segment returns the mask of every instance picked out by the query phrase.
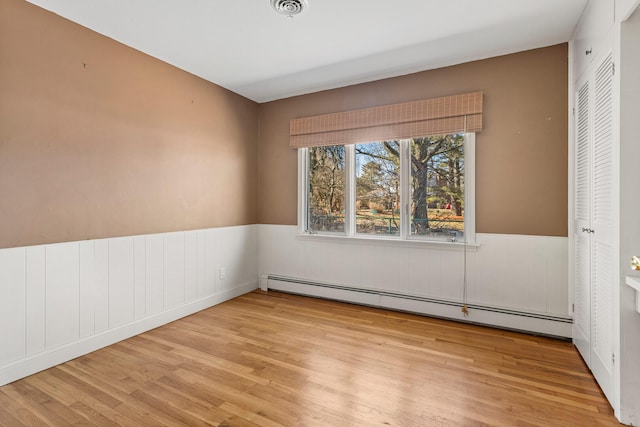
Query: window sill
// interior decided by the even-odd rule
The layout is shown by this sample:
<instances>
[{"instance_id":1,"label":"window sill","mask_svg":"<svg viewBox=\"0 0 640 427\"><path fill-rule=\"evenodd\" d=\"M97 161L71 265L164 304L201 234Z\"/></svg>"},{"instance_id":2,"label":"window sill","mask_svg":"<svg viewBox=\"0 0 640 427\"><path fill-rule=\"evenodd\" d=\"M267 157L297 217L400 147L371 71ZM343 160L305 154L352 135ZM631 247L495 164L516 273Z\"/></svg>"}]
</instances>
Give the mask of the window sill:
<instances>
[{"instance_id":1,"label":"window sill","mask_svg":"<svg viewBox=\"0 0 640 427\"><path fill-rule=\"evenodd\" d=\"M298 233L296 237L300 240L350 244L356 244L361 245L363 244L372 245L404 247L419 248L427 248L445 250L461 251L466 250L476 251L481 246L477 243L454 242L431 240L408 239L381 237L359 236L354 236L350 237L342 235Z\"/></svg>"}]
</instances>

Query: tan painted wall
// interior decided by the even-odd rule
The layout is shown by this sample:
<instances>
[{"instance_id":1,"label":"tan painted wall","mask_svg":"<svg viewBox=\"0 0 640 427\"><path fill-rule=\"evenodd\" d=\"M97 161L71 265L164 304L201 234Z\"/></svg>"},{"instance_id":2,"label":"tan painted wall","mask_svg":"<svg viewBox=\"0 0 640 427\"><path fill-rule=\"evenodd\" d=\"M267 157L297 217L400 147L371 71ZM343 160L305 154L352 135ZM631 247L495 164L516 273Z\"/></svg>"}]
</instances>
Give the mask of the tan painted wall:
<instances>
[{"instance_id":1,"label":"tan painted wall","mask_svg":"<svg viewBox=\"0 0 640 427\"><path fill-rule=\"evenodd\" d=\"M289 118L355 109L477 90L485 91L485 130L477 136L477 232L567 236L567 48L566 44L257 105L253 102L20 0L0 0L0 247L6 247L253 223L296 224L296 152L288 147Z\"/></svg>"},{"instance_id":2,"label":"tan painted wall","mask_svg":"<svg viewBox=\"0 0 640 427\"><path fill-rule=\"evenodd\" d=\"M0 0L0 248L85 239L257 223L257 177L258 105L253 102L21 0Z\"/></svg>"},{"instance_id":3,"label":"tan painted wall","mask_svg":"<svg viewBox=\"0 0 640 427\"><path fill-rule=\"evenodd\" d=\"M567 100L568 51L565 44L404 76L286 99L260 105L259 204L259 222L269 224L296 224L297 159L295 150L288 148L290 118L356 109L479 90L484 91L484 130L477 134L476 215L477 232L484 233L567 236L567 161L568 157Z\"/></svg>"}]
</instances>

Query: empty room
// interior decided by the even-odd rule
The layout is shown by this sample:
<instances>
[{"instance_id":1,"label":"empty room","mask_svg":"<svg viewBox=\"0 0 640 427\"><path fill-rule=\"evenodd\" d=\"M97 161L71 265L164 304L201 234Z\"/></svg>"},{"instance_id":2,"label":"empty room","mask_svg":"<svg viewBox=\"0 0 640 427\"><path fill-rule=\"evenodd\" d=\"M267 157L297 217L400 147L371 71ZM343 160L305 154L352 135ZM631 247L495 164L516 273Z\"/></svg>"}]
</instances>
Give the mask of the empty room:
<instances>
[{"instance_id":1,"label":"empty room","mask_svg":"<svg viewBox=\"0 0 640 427\"><path fill-rule=\"evenodd\" d=\"M192 426L589 426L640 425L640 167L640 0L437 1L433 0L262 0L240 1L200 0L0 0L0 426L139 425Z\"/></svg>"}]
</instances>

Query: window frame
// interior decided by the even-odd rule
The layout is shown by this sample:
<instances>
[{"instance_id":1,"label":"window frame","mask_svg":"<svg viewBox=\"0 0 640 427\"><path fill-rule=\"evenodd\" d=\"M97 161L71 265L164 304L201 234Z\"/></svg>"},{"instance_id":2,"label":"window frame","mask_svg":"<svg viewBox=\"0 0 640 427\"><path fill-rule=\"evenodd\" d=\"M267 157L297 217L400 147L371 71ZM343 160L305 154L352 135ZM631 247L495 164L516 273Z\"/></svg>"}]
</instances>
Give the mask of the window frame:
<instances>
[{"instance_id":1,"label":"window frame","mask_svg":"<svg viewBox=\"0 0 640 427\"><path fill-rule=\"evenodd\" d=\"M411 235L410 230L411 181L410 160L410 139L400 139L400 194L402 206L400 210L400 232L399 236L389 235L378 235L362 233L356 233L355 218L356 187L355 154L355 144L345 144L345 191L345 232L321 232L308 230L309 217L308 202L309 180L309 148L298 148L298 236L316 239L323 237L357 241L361 240L411 244L462 245L476 245L475 216L475 152L476 136L475 132L465 132L464 137L464 149L465 161L464 167L465 179L464 202L465 206L464 225L464 241L458 241L450 239Z\"/></svg>"}]
</instances>

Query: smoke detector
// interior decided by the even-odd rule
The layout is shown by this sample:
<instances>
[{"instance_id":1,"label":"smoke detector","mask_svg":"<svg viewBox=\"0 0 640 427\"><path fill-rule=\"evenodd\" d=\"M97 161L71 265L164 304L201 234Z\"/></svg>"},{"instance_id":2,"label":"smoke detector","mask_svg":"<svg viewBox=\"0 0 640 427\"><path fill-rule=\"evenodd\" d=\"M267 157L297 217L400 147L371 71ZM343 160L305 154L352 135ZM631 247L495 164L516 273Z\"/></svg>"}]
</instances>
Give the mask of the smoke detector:
<instances>
[{"instance_id":1,"label":"smoke detector","mask_svg":"<svg viewBox=\"0 0 640 427\"><path fill-rule=\"evenodd\" d=\"M308 8L307 0L271 0L271 4L274 9L279 13L285 15L290 18L296 15L301 13L307 6Z\"/></svg>"}]
</instances>

